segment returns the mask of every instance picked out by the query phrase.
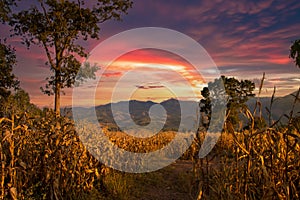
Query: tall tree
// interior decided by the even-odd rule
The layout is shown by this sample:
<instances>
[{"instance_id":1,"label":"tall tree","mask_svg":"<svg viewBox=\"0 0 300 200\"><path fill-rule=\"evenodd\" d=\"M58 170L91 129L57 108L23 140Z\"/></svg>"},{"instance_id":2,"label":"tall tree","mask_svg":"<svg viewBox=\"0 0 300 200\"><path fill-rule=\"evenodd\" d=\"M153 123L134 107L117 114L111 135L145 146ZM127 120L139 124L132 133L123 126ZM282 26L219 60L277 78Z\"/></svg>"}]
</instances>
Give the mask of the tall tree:
<instances>
[{"instance_id":1,"label":"tall tree","mask_svg":"<svg viewBox=\"0 0 300 200\"><path fill-rule=\"evenodd\" d=\"M60 95L63 88L74 86L76 75L81 65L79 58L87 57L87 54L83 46L77 40L98 39L99 29L99 24L111 19L120 20L123 13L127 13L127 11L132 5L131 0L99 0L95 1L71 0L39 0L39 5L32 5L28 10L24 10L14 14L10 23L13 27L16 34L22 36L24 42L29 49L31 44L35 44L41 46L45 51L47 58L47 65L49 65L53 75L47 78L48 84L41 90L46 94L55 96L54 103L54 110L59 116L60 112ZM85 74L88 78L94 76L95 68L91 71L89 67L88 71L92 72L88 77L86 72Z\"/></svg>"},{"instance_id":2,"label":"tall tree","mask_svg":"<svg viewBox=\"0 0 300 200\"><path fill-rule=\"evenodd\" d=\"M300 38L299 40L295 40L290 49L290 56L293 60L294 59L296 66L298 66L300 69Z\"/></svg>"},{"instance_id":3,"label":"tall tree","mask_svg":"<svg viewBox=\"0 0 300 200\"><path fill-rule=\"evenodd\" d=\"M226 123L231 124L233 128L236 128L239 122L239 115L243 110L243 109L247 107L246 104L249 98L254 96L253 92L255 88L255 84L249 80L242 80L240 81L232 77L221 76L221 77L213 82L209 82L207 87L203 88L201 93L204 98L201 102L202 102L202 109L200 106L200 112L205 115L210 119L211 111L211 95L214 99L218 99L218 95L223 96L222 92L220 88L220 81L222 81L227 95L227 116Z\"/></svg>"},{"instance_id":4,"label":"tall tree","mask_svg":"<svg viewBox=\"0 0 300 200\"><path fill-rule=\"evenodd\" d=\"M9 16L11 12L11 6L15 5L15 0L0 0L0 21L3 23L9 20L10 16Z\"/></svg>"},{"instance_id":5,"label":"tall tree","mask_svg":"<svg viewBox=\"0 0 300 200\"><path fill-rule=\"evenodd\" d=\"M12 48L1 41L0 42L0 99L1 101L7 99L11 92L10 89L17 89L19 86L19 82L16 77L13 73L12 70L16 63L16 58L14 50Z\"/></svg>"}]
</instances>

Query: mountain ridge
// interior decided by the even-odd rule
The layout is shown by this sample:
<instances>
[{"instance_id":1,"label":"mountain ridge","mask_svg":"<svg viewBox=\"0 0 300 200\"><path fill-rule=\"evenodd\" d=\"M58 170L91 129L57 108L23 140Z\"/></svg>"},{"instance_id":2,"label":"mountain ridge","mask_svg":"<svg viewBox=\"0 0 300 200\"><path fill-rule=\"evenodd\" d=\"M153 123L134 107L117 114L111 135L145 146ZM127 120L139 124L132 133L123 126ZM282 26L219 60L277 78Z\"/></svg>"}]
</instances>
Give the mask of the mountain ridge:
<instances>
[{"instance_id":1,"label":"mountain ridge","mask_svg":"<svg viewBox=\"0 0 300 200\"><path fill-rule=\"evenodd\" d=\"M133 100L127 101L122 101L115 103L110 103L95 106L96 115L98 120L101 125L106 126L113 127L114 129L118 129L115 119L129 124L133 121L137 125L146 127L151 121L149 114L149 110L151 113L152 106L157 105L164 107L166 116L166 121L163 130L178 130L181 120L184 121L183 127L188 131L192 125L187 123L190 122L196 124L198 119L194 117L199 115L199 111L198 102L194 101L183 101L172 98L159 103L148 100L148 101ZM271 120L275 121L281 119L281 123L287 123L287 118L281 116L289 115L295 101L297 91L282 97L274 98L271 110ZM247 105L251 112L253 113L257 100L261 105L261 110L262 116L267 122L269 119L269 113L267 109L270 109L271 101L271 97L253 97L248 100ZM73 109L80 109L80 112L87 114L92 113L93 107L88 108L78 107L73 107ZM298 100L294 106L294 115L300 116L300 100ZM69 108L62 113L68 117L72 118L72 108ZM184 117L185 115L187 119L181 119L181 110ZM130 117L126 114L129 109ZM112 112L112 105L114 110L114 115ZM180 109L179 105L184 107ZM159 116L154 116L158 119L159 119Z\"/></svg>"}]
</instances>

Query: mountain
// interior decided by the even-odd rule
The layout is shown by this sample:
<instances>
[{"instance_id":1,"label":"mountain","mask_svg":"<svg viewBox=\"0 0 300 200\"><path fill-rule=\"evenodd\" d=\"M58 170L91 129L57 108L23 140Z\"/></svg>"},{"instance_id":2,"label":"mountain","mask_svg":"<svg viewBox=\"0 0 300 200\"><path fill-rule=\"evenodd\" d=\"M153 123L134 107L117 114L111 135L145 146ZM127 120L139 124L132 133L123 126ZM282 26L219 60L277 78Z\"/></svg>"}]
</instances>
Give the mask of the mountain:
<instances>
[{"instance_id":1,"label":"mountain","mask_svg":"<svg viewBox=\"0 0 300 200\"><path fill-rule=\"evenodd\" d=\"M151 101L136 101L138 100L123 101L116 103L112 103L101 105L95 107L95 112L98 120L101 125L105 126L109 126L111 129L118 130L120 126L129 129L133 129L138 126L139 127L144 127L151 130L161 126L162 130L178 130L181 122L181 131L189 131L193 128L190 127L196 127L197 121L197 113L198 103L193 101L179 101L176 99L170 99L160 103L156 103ZM92 118L93 114L93 108L89 108L75 107L77 113L82 114L82 117L86 118L87 116ZM61 112L66 116L72 118L72 108L66 108Z\"/></svg>"},{"instance_id":2,"label":"mountain","mask_svg":"<svg viewBox=\"0 0 300 200\"><path fill-rule=\"evenodd\" d=\"M134 129L138 126L147 128L153 131L155 128L160 127L164 130L179 130L180 122L182 126L181 130L190 131L191 127L195 127L197 123L197 112L199 112L198 102L190 101L179 101L176 99L170 99L160 103L156 103L151 101L136 101L138 100L123 101L116 103L111 103L104 105L100 105L95 107L97 119L101 125L108 126L112 129L118 130L120 126L127 129ZM283 116L289 116L294 104L293 116L300 116L300 100L298 100L294 106L296 92L293 93L282 97L275 98L271 110L271 118L274 122L280 119L280 123L286 123L288 118ZM268 110L270 107L271 97L260 97L259 100L261 104L261 109L262 115L268 123L269 115ZM93 117L94 109L90 108L75 107L77 113L81 113L87 116ZM253 113L258 98L253 96L247 103L248 106L252 113ZM72 108L66 108L61 112L72 119ZM162 106L165 109L161 109ZM259 113L258 109L256 113Z\"/></svg>"},{"instance_id":3,"label":"mountain","mask_svg":"<svg viewBox=\"0 0 300 200\"><path fill-rule=\"evenodd\" d=\"M268 121L269 117L269 113L268 110L270 110L271 115L271 119L274 121L280 120L281 123L286 123L288 120L287 116L290 116L290 113L293 109L293 116L300 116L300 103L299 96L297 101L295 102L297 91L288 95L281 97L274 98L272 105L271 104L271 97L263 97L259 98L261 105L262 116ZM256 101L259 99L256 97L250 99L247 103L248 106L251 111L253 111L255 107Z\"/></svg>"}]
</instances>

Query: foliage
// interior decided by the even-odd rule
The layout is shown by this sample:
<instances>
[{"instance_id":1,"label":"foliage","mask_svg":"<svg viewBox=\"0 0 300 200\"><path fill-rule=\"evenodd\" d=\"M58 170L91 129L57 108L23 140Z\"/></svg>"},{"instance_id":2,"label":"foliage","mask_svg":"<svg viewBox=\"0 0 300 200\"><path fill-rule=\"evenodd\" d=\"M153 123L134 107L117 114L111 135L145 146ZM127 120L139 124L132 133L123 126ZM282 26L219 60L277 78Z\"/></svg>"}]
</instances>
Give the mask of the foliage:
<instances>
[{"instance_id":1,"label":"foliage","mask_svg":"<svg viewBox=\"0 0 300 200\"><path fill-rule=\"evenodd\" d=\"M13 115L21 115L25 113L31 113L32 115L39 114L41 112L39 108L30 102L30 98L28 93L21 89L17 89L15 93L10 95L6 100L1 102L2 103L2 107L0 110L0 117L6 117L10 118Z\"/></svg>"},{"instance_id":2,"label":"foliage","mask_svg":"<svg viewBox=\"0 0 300 200\"><path fill-rule=\"evenodd\" d=\"M78 86L87 79L91 78L94 79L96 78L95 72L99 69L97 65L91 66L92 65L88 62L84 62L82 66L83 67L80 67L79 71L78 71L74 85L77 86Z\"/></svg>"},{"instance_id":3,"label":"foliage","mask_svg":"<svg viewBox=\"0 0 300 200\"><path fill-rule=\"evenodd\" d=\"M11 93L10 89L17 89L19 85L19 82L16 77L12 72L14 65L15 67L16 62L16 58L14 50L9 46L6 45L0 41L0 101L2 101L7 98L10 94Z\"/></svg>"},{"instance_id":4,"label":"foliage","mask_svg":"<svg viewBox=\"0 0 300 200\"><path fill-rule=\"evenodd\" d=\"M60 111L60 99L61 89L73 86L75 82L76 75L81 65L79 58L88 56L83 46L78 43L79 39L87 40L88 38L97 39L100 29L99 24L111 19L120 19L122 13L126 13L127 9L131 7L132 3L130 0L99 0L91 5L91 3L86 1L69 1L47 0L41 0L38 5L32 5L28 10L24 10L14 14L10 22L13 27L15 34L22 36L24 42L29 48L32 43L41 46L45 51L48 61L46 64L50 65L53 75L47 78L48 83L42 91L46 94L50 95L55 94L55 110L58 115ZM91 74L86 74L88 78L92 78L95 70L90 70Z\"/></svg>"},{"instance_id":5,"label":"foliage","mask_svg":"<svg viewBox=\"0 0 300 200\"><path fill-rule=\"evenodd\" d=\"M223 82L227 97L227 115L226 124L232 126L235 130L240 121L239 116L241 112L242 114L247 107L246 103L250 97L254 96L253 92L255 88L255 84L249 80L238 80L232 77L233 78L222 76L213 82L209 82L207 87L203 88L201 93L204 98L200 103L200 112L204 112L207 116L210 121L212 98L217 100L221 98L223 94L222 92L222 88L220 88L220 82Z\"/></svg>"},{"instance_id":6,"label":"foliage","mask_svg":"<svg viewBox=\"0 0 300 200\"><path fill-rule=\"evenodd\" d=\"M95 160L86 150L75 131L71 120L61 117L56 117L55 113L45 108L42 112L35 114L28 112L16 112L0 119L1 126L0 133L1 166L0 175L1 198L38 199L110 199L110 197L121 199L128 199L132 197L140 198L144 195L140 191L147 192L136 180L144 180L151 181L157 187L168 184L153 180L154 173L131 177L127 174L117 172L105 167ZM191 196L205 199L209 197L215 199L299 199L299 183L300 145L299 118L294 116L288 125L280 128L251 126L248 130L237 132L222 133L221 137L213 150L207 157L200 159L195 172L194 178L186 176L184 183L191 181L190 188ZM153 138L135 139L121 132L112 132L103 126L104 132L111 142L123 149L133 152L151 152L162 148L174 138L175 132L163 132L158 134ZM15 100L24 99L20 106L26 105L27 94L23 91L16 95ZM173 172L164 170L156 173L158 178ZM190 159L193 153L191 149L184 155L184 159ZM249 114L249 121L253 120L253 123L258 123L254 116ZM85 131L92 127L88 124L83 124ZM180 133L184 142L186 135ZM136 190L140 194L131 194ZM205 135L200 136L202 142ZM190 190L184 189L185 193ZM88 135L80 137L90 137ZM108 196L104 195L108 192Z\"/></svg>"},{"instance_id":7,"label":"foliage","mask_svg":"<svg viewBox=\"0 0 300 200\"><path fill-rule=\"evenodd\" d=\"M260 130L261 130L267 127L267 125L266 121L263 117L259 117L258 116L254 117L254 128ZM250 129L251 123L250 121L248 126Z\"/></svg>"},{"instance_id":8,"label":"foliage","mask_svg":"<svg viewBox=\"0 0 300 200\"><path fill-rule=\"evenodd\" d=\"M211 106L211 99L209 90L206 86L201 92L201 96L202 95L204 99L201 99L199 104L201 116L202 121L201 121L203 126L207 129L209 125L209 123L211 119L211 111L212 113Z\"/></svg>"},{"instance_id":9,"label":"foliage","mask_svg":"<svg viewBox=\"0 0 300 200\"><path fill-rule=\"evenodd\" d=\"M11 12L11 6L15 5L15 0L1 0L0 3L0 21L4 22L3 23L9 20L10 16L9 15Z\"/></svg>"},{"instance_id":10,"label":"foliage","mask_svg":"<svg viewBox=\"0 0 300 200\"><path fill-rule=\"evenodd\" d=\"M294 59L296 66L298 66L300 69L300 38L299 40L295 40L290 49L290 56L293 60Z\"/></svg>"},{"instance_id":11,"label":"foliage","mask_svg":"<svg viewBox=\"0 0 300 200\"><path fill-rule=\"evenodd\" d=\"M300 181L299 171L300 163L300 147L299 145L300 133L293 123L288 126L276 129L269 127L265 129L260 129L252 128L238 132L223 133L214 149L208 157L199 160L198 177L198 199L204 199L208 198L215 199L299 199L300 191L299 183Z\"/></svg>"},{"instance_id":12,"label":"foliage","mask_svg":"<svg viewBox=\"0 0 300 200\"><path fill-rule=\"evenodd\" d=\"M246 107L244 112L250 123L247 129L243 129L238 132L225 128L222 134L212 152L206 158L202 159L194 160L196 168L194 177L198 186L196 190L198 190L197 199L204 199L208 198L217 199L299 199L300 195L300 189L299 185L300 179L299 173L300 161L300 147L299 142L300 138L299 125L299 116L295 115L293 109L299 99L300 88L296 94L292 109L288 118L289 123L284 126L276 126L277 122L272 123L267 126L261 115L257 116L255 110L253 114ZM259 95L263 84L264 75L259 90ZM270 100L270 112L274 101ZM203 135L200 140L203 141L204 137ZM260 103L258 98L257 104Z\"/></svg>"},{"instance_id":13,"label":"foliage","mask_svg":"<svg viewBox=\"0 0 300 200\"><path fill-rule=\"evenodd\" d=\"M102 166L88 153L75 132L72 121L62 117L56 117L55 113L45 109L40 115L30 115L28 112L21 115L13 115L9 118L1 118L0 146L2 169L1 168L0 183L1 191L0 198L9 197L13 199L71 199L76 196L78 199L81 194L92 189L97 180L99 183Z\"/></svg>"}]
</instances>

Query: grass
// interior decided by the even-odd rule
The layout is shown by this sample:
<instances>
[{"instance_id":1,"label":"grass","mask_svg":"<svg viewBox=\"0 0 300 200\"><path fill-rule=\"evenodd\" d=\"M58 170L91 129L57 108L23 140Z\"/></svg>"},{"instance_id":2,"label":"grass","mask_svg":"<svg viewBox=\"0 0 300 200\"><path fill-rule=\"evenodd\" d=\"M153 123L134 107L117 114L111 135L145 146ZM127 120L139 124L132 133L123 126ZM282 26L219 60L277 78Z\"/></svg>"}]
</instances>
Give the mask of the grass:
<instances>
[{"instance_id":1,"label":"grass","mask_svg":"<svg viewBox=\"0 0 300 200\"><path fill-rule=\"evenodd\" d=\"M112 199L128 200L131 199L135 200L142 199L146 200L159 199L179 199L190 199L190 190L192 182L192 170L185 167L180 166L179 164L174 163L169 166L154 172L138 174L125 173L113 170L105 177L104 183L107 188L109 188L109 193ZM192 166L189 161L189 166Z\"/></svg>"}]
</instances>

